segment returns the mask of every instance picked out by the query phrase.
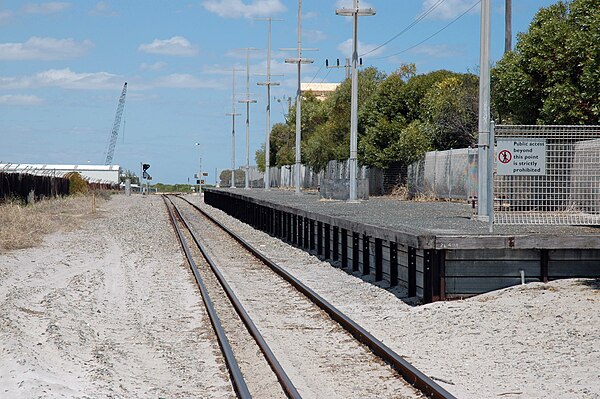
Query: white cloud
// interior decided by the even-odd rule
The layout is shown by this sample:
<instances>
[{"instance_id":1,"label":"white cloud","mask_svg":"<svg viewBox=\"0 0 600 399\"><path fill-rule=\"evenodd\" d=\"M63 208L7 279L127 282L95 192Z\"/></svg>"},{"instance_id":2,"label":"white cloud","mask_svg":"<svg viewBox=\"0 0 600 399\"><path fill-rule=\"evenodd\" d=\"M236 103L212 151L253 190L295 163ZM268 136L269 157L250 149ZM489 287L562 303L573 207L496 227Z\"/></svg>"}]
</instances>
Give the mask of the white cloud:
<instances>
[{"instance_id":1,"label":"white cloud","mask_svg":"<svg viewBox=\"0 0 600 399\"><path fill-rule=\"evenodd\" d=\"M67 2L46 2L48 3L31 4L27 4L23 6L23 10L25 13L36 14L50 14L60 12L65 10L71 6L71 4Z\"/></svg>"},{"instance_id":2,"label":"white cloud","mask_svg":"<svg viewBox=\"0 0 600 399\"><path fill-rule=\"evenodd\" d=\"M152 85L155 87L170 88L191 88L195 89L200 88L217 88L221 86L221 84L213 80L201 79L195 76L188 74L172 74L158 79L154 81Z\"/></svg>"},{"instance_id":3,"label":"white cloud","mask_svg":"<svg viewBox=\"0 0 600 399\"><path fill-rule=\"evenodd\" d=\"M68 67L64 69L52 69L41 72L34 75L17 77L0 77L0 89L28 89L46 87L58 87L68 89L114 89L122 87L123 83L123 78L116 75L105 72L85 73L78 73L71 71Z\"/></svg>"},{"instance_id":4,"label":"white cloud","mask_svg":"<svg viewBox=\"0 0 600 399\"><path fill-rule=\"evenodd\" d=\"M94 44L88 40L81 42L77 42L72 39L60 39L36 37L32 37L23 43L0 43L0 60L5 60L9 61L18 60L58 60L78 57L86 53L89 48L93 47Z\"/></svg>"},{"instance_id":5,"label":"white cloud","mask_svg":"<svg viewBox=\"0 0 600 399\"><path fill-rule=\"evenodd\" d=\"M410 52L416 54L421 54L435 58L441 58L457 56L462 55L458 51L454 49L447 45L435 45L431 46L425 45L421 45L411 50Z\"/></svg>"},{"instance_id":6,"label":"white cloud","mask_svg":"<svg viewBox=\"0 0 600 399\"><path fill-rule=\"evenodd\" d=\"M1 10L0 13L0 25L6 23L13 17L13 13L11 11L5 10Z\"/></svg>"},{"instance_id":7,"label":"white cloud","mask_svg":"<svg viewBox=\"0 0 600 399\"><path fill-rule=\"evenodd\" d=\"M353 8L353 0L337 0L336 4L336 8ZM359 0L359 8L373 8L373 5L369 4L371 3L366 1L361 0L360 2Z\"/></svg>"},{"instance_id":8,"label":"white cloud","mask_svg":"<svg viewBox=\"0 0 600 399\"><path fill-rule=\"evenodd\" d=\"M248 4L241 0L205 0L202 4L205 9L222 17L229 18L252 18L262 16L267 16L272 15L286 11L286 8L280 0L252 0L252 2Z\"/></svg>"},{"instance_id":9,"label":"white cloud","mask_svg":"<svg viewBox=\"0 0 600 399\"><path fill-rule=\"evenodd\" d=\"M142 63L139 67L143 70L153 71L157 71L161 70L168 65L164 62L157 62L152 64Z\"/></svg>"},{"instance_id":10,"label":"white cloud","mask_svg":"<svg viewBox=\"0 0 600 399\"><path fill-rule=\"evenodd\" d=\"M233 58L241 59L246 60L247 54L246 48L240 48L238 49L231 49L226 52L225 56ZM266 50L258 48L250 48L249 55L250 59L254 59L265 58ZM243 67L245 70L245 61Z\"/></svg>"},{"instance_id":11,"label":"white cloud","mask_svg":"<svg viewBox=\"0 0 600 399\"><path fill-rule=\"evenodd\" d=\"M45 102L42 98L32 95L0 95L0 105L26 106L37 105L43 104Z\"/></svg>"},{"instance_id":12,"label":"white cloud","mask_svg":"<svg viewBox=\"0 0 600 399\"><path fill-rule=\"evenodd\" d=\"M175 36L171 38L164 40L155 39L151 44L141 44L138 48L139 51L156 54L175 56L192 56L198 54L198 49L189 42L185 37L179 36Z\"/></svg>"},{"instance_id":13,"label":"white cloud","mask_svg":"<svg viewBox=\"0 0 600 399\"><path fill-rule=\"evenodd\" d=\"M469 9L475 2L475 0L445 0L430 13L427 18L431 18L445 20L449 20L455 18ZM436 4L439 0L423 0L423 12L424 12ZM471 12L477 12L479 8L475 7Z\"/></svg>"},{"instance_id":14,"label":"white cloud","mask_svg":"<svg viewBox=\"0 0 600 399\"><path fill-rule=\"evenodd\" d=\"M90 15L95 16L116 16L119 14L113 10L112 9L110 4L104 1L97 2L93 9L89 12Z\"/></svg>"},{"instance_id":15,"label":"white cloud","mask_svg":"<svg viewBox=\"0 0 600 399\"><path fill-rule=\"evenodd\" d=\"M369 44L358 41L358 51L359 55L365 53L369 51L369 57L373 57L382 54L387 48L384 46L372 52L370 51L379 45L375 44ZM347 57L352 57L352 45L353 39L347 39L347 40L339 44L337 48L343 54Z\"/></svg>"},{"instance_id":16,"label":"white cloud","mask_svg":"<svg viewBox=\"0 0 600 399\"><path fill-rule=\"evenodd\" d=\"M327 36L323 31L319 30L306 30L302 33L307 40L317 42L323 41L327 39Z\"/></svg>"}]
</instances>

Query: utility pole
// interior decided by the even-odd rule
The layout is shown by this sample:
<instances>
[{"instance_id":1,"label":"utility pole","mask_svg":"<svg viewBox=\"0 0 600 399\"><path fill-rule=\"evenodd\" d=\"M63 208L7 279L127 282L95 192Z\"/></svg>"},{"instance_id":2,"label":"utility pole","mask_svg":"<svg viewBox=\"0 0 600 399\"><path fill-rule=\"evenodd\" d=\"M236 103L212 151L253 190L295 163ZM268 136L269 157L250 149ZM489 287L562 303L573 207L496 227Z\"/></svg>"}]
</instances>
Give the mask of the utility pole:
<instances>
[{"instance_id":1,"label":"utility pole","mask_svg":"<svg viewBox=\"0 0 600 399\"><path fill-rule=\"evenodd\" d=\"M345 65L340 65L340 61L341 60L337 59L336 65L332 66L329 65L329 62L327 58L326 60L326 68L333 69L345 68L345 73L346 79L350 78L350 74L351 68L350 58L346 58L346 62Z\"/></svg>"},{"instance_id":2,"label":"utility pole","mask_svg":"<svg viewBox=\"0 0 600 399\"><path fill-rule=\"evenodd\" d=\"M246 155L245 178L245 189L250 189L249 182L249 109L250 103L256 103L257 100L250 99L249 82L250 84L249 63L250 51L259 49L253 48L245 48L246 52L246 96L244 100L239 100L240 103L246 103Z\"/></svg>"},{"instance_id":3,"label":"utility pole","mask_svg":"<svg viewBox=\"0 0 600 399\"><path fill-rule=\"evenodd\" d=\"M358 103L358 73L357 69L358 59L358 16L373 16L377 12L372 8L359 9L359 0L354 0L352 9L343 8L336 10L336 15L349 16L353 16L353 41L351 87L351 120L350 143L349 174L350 172L349 193L349 202L358 202L357 189L357 145Z\"/></svg>"},{"instance_id":4,"label":"utility pole","mask_svg":"<svg viewBox=\"0 0 600 399\"><path fill-rule=\"evenodd\" d=\"M480 219L487 221L491 214L490 210L490 203L493 207L493 198L490 198L488 189L492 182L488 181L488 168L494 166L489 164L489 154L494 151L494 144L490 139L490 124L491 120L490 109L490 48L491 44L490 33L490 0L482 0L481 5L480 62L479 97L478 160L478 214Z\"/></svg>"},{"instance_id":5,"label":"utility pole","mask_svg":"<svg viewBox=\"0 0 600 399\"><path fill-rule=\"evenodd\" d=\"M232 112L225 115L232 116L232 160L231 183L231 188L235 188L235 117L241 115L236 113L235 102L235 71L242 71L234 68L232 70Z\"/></svg>"},{"instance_id":6,"label":"utility pole","mask_svg":"<svg viewBox=\"0 0 600 399\"><path fill-rule=\"evenodd\" d=\"M505 0L505 53L512 50L512 0Z\"/></svg>"},{"instance_id":7,"label":"utility pole","mask_svg":"<svg viewBox=\"0 0 600 399\"><path fill-rule=\"evenodd\" d=\"M315 49L303 49L301 46L301 31L302 9L302 0L298 0L298 30L297 49L280 49L283 50L297 50L297 58L291 59L286 59L285 62L288 63L297 64L297 82L296 105L296 125L295 158L295 193L300 194L301 192L300 188L301 168L301 104L302 100L301 85L301 65L303 64L314 63L311 59L302 58L302 50L317 50Z\"/></svg>"},{"instance_id":8,"label":"utility pole","mask_svg":"<svg viewBox=\"0 0 600 399\"><path fill-rule=\"evenodd\" d=\"M281 83L271 81L271 74L270 70L271 60L271 21L282 21L278 19L276 20L269 17L265 19L259 17L258 20L266 20L268 23L268 35L266 77L266 82L259 82L258 85L266 86L267 90L266 121L266 131L265 154L265 168L264 183L266 191L270 190L270 138L271 124L270 120L271 100L271 86L277 86Z\"/></svg>"}]
</instances>

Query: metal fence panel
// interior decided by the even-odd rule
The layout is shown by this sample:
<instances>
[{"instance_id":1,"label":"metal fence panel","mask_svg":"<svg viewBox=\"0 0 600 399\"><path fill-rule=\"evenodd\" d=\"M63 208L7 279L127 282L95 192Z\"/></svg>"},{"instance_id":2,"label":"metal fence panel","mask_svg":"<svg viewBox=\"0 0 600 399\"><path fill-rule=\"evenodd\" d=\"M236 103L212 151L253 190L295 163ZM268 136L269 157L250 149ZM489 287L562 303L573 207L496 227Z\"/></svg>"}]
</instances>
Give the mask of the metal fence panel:
<instances>
[{"instance_id":1,"label":"metal fence panel","mask_svg":"<svg viewBox=\"0 0 600 399\"><path fill-rule=\"evenodd\" d=\"M546 162L544 175L500 175L496 173L494 179L494 224L554 224L577 225L600 225L600 126L520 126L500 125L495 128L496 141L508 138L523 139L536 139L541 138L546 140Z\"/></svg>"},{"instance_id":2,"label":"metal fence panel","mask_svg":"<svg viewBox=\"0 0 600 399\"><path fill-rule=\"evenodd\" d=\"M461 199L468 200L474 197L477 191L477 150L470 148L437 151L427 152L422 159L410 165L408 169L408 185L411 197L415 197L421 195L426 197L452 199Z\"/></svg>"}]
</instances>

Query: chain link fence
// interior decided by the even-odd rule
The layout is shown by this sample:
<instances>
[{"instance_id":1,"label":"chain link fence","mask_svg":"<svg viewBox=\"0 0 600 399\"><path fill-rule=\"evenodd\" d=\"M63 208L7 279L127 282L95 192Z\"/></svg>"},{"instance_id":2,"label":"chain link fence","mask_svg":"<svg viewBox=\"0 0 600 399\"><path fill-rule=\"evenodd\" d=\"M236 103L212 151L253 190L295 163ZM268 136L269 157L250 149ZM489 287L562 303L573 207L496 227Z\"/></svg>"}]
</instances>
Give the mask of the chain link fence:
<instances>
[{"instance_id":1,"label":"chain link fence","mask_svg":"<svg viewBox=\"0 0 600 399\"><path fill-rule=\"evenodd\" d=\"M545 142L545 166L545 173L527 175L527 171L536 169L516 168L512 174L504 175L496 173L494 179L494 223L503 224L553 224L576 225L600 225L600 126L520 126L500 125L495 128L496 143L513 141L516 146L521 139L526 143L541 139ZM518 164L528 166L527 153L518 158L525 160ZM496 168L499 162L509 162L506 158L500 160L500 154L496 153Z\"/></svg>"},{"instance_id":2,"label":"chain link fence","mask_svg":"<svg viewBox=\"0 0 600 399\"><path fill-rule=\"evenodd\" d=\"M498 125L495 129L496 149L495 153L494 196L494 223L501 224L600 225L600 126L522 126ZM471 201L476 211L478 179L478 150L471 148L429 152L421 159L408 167L408 187L411 197L423 196L428 198L462 200Z\"/></svg>"}]
</instances>

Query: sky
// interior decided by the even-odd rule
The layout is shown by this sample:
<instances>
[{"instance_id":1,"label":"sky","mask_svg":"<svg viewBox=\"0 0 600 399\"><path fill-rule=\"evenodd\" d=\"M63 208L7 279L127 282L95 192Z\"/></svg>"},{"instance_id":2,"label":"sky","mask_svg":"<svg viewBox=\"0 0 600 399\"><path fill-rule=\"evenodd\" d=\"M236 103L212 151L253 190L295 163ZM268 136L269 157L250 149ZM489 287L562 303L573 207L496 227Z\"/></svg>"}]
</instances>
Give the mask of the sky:
<instances>
[{"instance_id":1,"label":"sky","mask_svg":"<svg viewBox=\"0 0 600 399\"><path fill-rule=\"evenodd\" d=\"M0 0L0 163L81 164L104 164L119 99L124 83L128 83L125 106L112 163L140 174L140 163L148 163L154 183L188 183L200 169L208 174L207 183L215 182L215 174L232 166L232 117L225 114L239 113L235 120L235 168L246 165L246 105L238 101L246 99L246 83L249 76L249 97L258 102L250 104L249 163L255 165L254 153L266 140L266 88L256 83L266 81L267 23L264 18L271 17L271 80L281 85L272 87L271 123L283 122L287 111L287 98L296 96L298 66L285 63L285 59L298 57L296 52L283 50L298 47L298 1L277 0L168 0L46 1ZM365 66L374 66L386 73L391 73L404 63L414 63L419 74L441 69L479 73L480 9L477 0L360 0L360 8L373 7L377 14L358 18L359 50ZM303 58L313 59L314 63L302 65L302 82L341 82L345 76L344 69L325 68L325 59L333 66L339 57L341 65L351 53L352 19L334 14L336 9L352 6L352 0L303 0L302 5L302 36ZM538 9L553 4L558 0L513 0L513 35L525 31ZM500 59L504 49L504 0L492 0L492 63Z\"/></svg>"}]
</instances>

